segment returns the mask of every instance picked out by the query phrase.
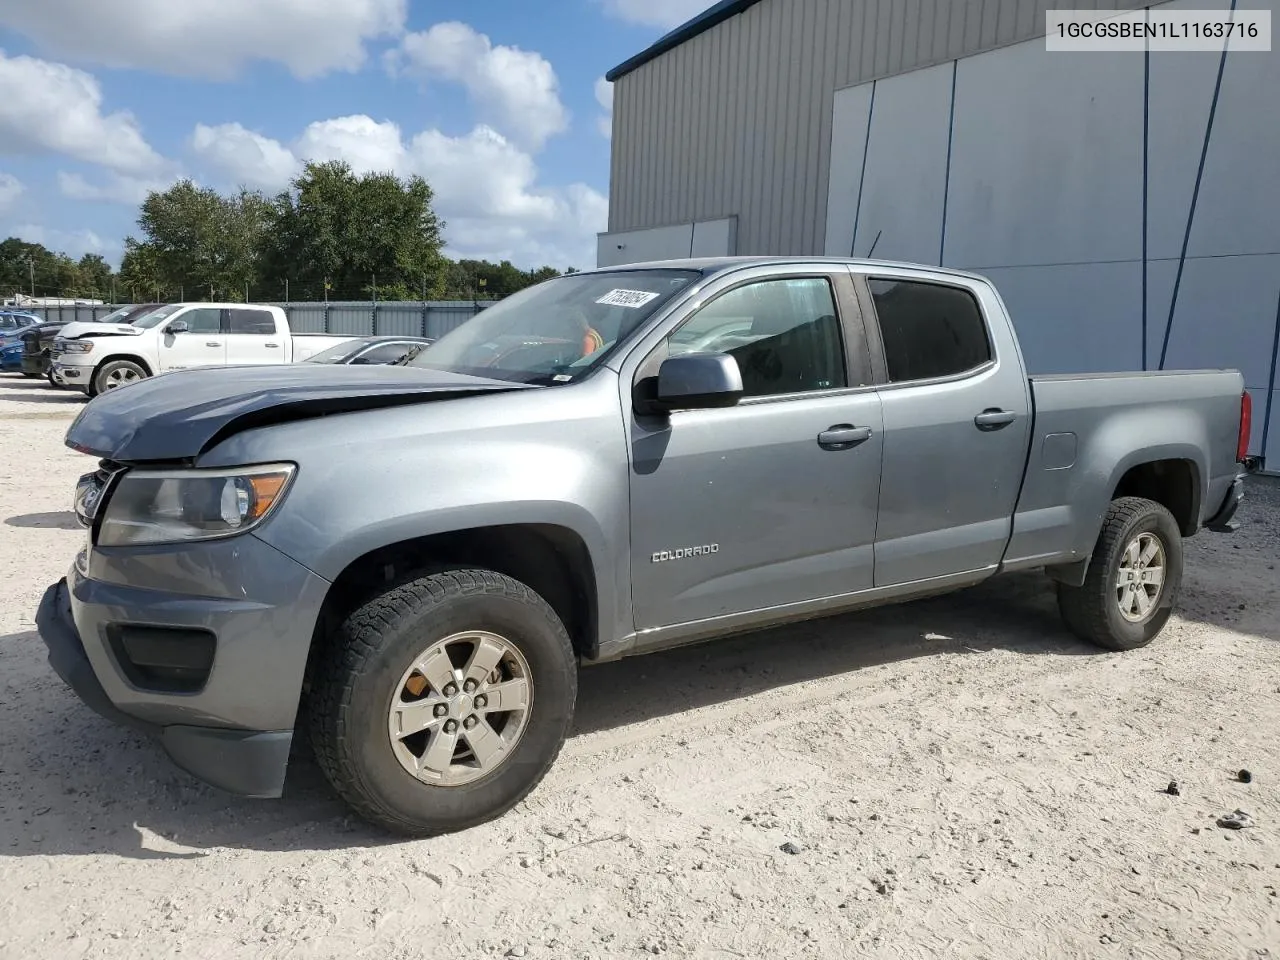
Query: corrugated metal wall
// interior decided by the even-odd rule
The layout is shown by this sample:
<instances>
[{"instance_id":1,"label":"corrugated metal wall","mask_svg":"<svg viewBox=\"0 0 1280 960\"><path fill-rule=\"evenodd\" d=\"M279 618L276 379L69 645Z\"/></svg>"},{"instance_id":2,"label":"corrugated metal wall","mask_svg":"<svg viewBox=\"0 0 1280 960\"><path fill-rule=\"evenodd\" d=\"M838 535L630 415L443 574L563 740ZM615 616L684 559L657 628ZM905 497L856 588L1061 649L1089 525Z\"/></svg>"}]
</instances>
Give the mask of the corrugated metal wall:
<instances>
[{"instance_id":1,"label":"corrugated metal wall","mask_svg":"<svg viewBox=\"0 0 1280 960\"><path fill-rule=\"evenodd\" d=\"M1046 8L1105 9L1142 6L1144 2L1082 0L766 0L618 79L615 84L609 230L615 232L738 215L737 253L803 255L822 253L824 246L833 94L840 88L1042 35Z\"/></svg>"}]
</instances>

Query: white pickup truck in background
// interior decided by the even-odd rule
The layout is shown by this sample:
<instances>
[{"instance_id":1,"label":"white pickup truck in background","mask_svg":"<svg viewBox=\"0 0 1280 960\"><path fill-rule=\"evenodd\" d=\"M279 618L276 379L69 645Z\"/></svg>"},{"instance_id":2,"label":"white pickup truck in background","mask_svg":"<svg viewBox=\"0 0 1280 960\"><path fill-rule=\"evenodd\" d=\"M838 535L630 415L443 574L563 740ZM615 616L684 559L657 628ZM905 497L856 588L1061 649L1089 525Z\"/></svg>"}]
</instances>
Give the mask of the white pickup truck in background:
<instances>
[{"instance_id":1,"label":"white pickup truck in background","mask_svg":"<svg viewBox=\"0 0 1280 960\"><path fill-rule=\"evenodd\" d=\"M51 350L53 378L62 385L82 389L90 396L157 374L197 367L284 364L302 361L353 336L292 333L285 312L279 307L251 304L179 303L165 305L126 324L94 322L72 322L62 329Z\"/></svg>"}]
</instances>

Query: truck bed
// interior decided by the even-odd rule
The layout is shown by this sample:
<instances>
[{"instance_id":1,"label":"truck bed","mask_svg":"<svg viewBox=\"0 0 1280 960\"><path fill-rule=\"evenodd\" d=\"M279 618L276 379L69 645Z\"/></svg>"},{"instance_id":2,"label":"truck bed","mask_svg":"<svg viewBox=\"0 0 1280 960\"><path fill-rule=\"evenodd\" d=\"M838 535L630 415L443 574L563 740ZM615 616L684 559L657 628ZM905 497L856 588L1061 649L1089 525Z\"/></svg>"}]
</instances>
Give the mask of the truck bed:
<instances>
[{"instance_id":1,"label":"truck bed","mask_svg":"<svg viewBox=\"0 0 1280 960\"><path fill-rule=\"evenodd\" d=\"M1244 378L1236 371L1194 370L1030 376L1029 381L1034 420L1025 475L1004 565L1006 569L1079 561L1089 555L1107 505L1138 458L1150 460L1153 449L1162 459L1159 469L1165 482L1188 500L1183 534L1190 534L1218 510L1239 472L1236 456Z\"/></svg>"}]
</instances>

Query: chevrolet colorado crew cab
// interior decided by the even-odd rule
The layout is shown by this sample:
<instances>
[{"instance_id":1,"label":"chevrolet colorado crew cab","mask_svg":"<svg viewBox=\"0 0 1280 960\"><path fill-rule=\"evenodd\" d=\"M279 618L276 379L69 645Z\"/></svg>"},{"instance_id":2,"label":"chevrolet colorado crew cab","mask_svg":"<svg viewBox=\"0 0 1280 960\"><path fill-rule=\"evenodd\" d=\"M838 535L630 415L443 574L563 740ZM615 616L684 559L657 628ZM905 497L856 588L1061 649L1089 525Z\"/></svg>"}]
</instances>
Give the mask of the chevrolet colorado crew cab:
<instances>
[{"instance_id":1,"label":"chevrolet colorado crew cab","mask_svg":"<svg viewBox=\"0 0 1280 960\"><path fill-rule=\"evenodd\" d=\"M63 327L51 348L51 383L82 389L89 397L161 373L203 367L289 363L304 360L351 337L292 333L285 312L279 307L250 304L178 303L157 305L153 309L97 322L73 322Z\"/></svg>"},{"instance_id":2,"label":"chevrolet colorado crew cab","mask_svg":"<svg viewBox=\"0 0 1280 960\"><path fill-rule=\"evenodd\" d=\"M1173 611L1183 573L1183 539L1204 528L1227 532L1242 496L1251 403L1235 370L1029 377L998 290L980 276L929 267L856 260L731 258L664 262L567 274L504 299L396 367L318 365L181 372L99 395L68 428L67 445L101 461L77 486L74 505L86 537L65 578L47 589L36 618L54 670L91 706L108 717L155 734L178 766L241 796L280 796L295 728L307 732L322 771L357 813L395 832L423 837L496 818L530 792L552 765L572 724L580 666L739 632L964 588L1006 571L1044 570L1070 631L1114 651L1144 646L1159 634Z\"/></svg>"}]
</instances>

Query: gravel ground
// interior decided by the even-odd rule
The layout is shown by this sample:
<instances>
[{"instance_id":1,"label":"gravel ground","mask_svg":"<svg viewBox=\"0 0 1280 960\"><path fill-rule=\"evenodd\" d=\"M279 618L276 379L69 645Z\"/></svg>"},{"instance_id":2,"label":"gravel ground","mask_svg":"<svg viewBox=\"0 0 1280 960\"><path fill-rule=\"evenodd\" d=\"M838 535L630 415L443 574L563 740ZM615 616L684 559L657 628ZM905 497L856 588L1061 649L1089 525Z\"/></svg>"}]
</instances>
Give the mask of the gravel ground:
<instances>
[{"instance_id":1,"label":"gravel ground","mask_svg":"<svg viewBox=\"0 0 1280 960\"><path fill-rule=\"evenodd\" d=\"M1182 612L1151 648L1118 656L1077 643L1061 628L1043 578L1013 576L961 594L584 670L576 731L547 779L525 803L500 820L458 835L422 842L392 841L346 815L305 755L294 762L284 800L240 801L203 786L169 765L155 745L97 719L51 673L31 622L41 591L67 568L81 536L67 511L73 480L93 463L61 445L79 399L6 375L0 378L0 562L8 591L0 613L0 958L207 958L668 957L1233 958L1280 957L1280 573L1280 485L1253 481L1239 533L1191 540ZM1228 832L1214 821L1241 807L1255 826Z\"/></svg>"}]
</instances>

